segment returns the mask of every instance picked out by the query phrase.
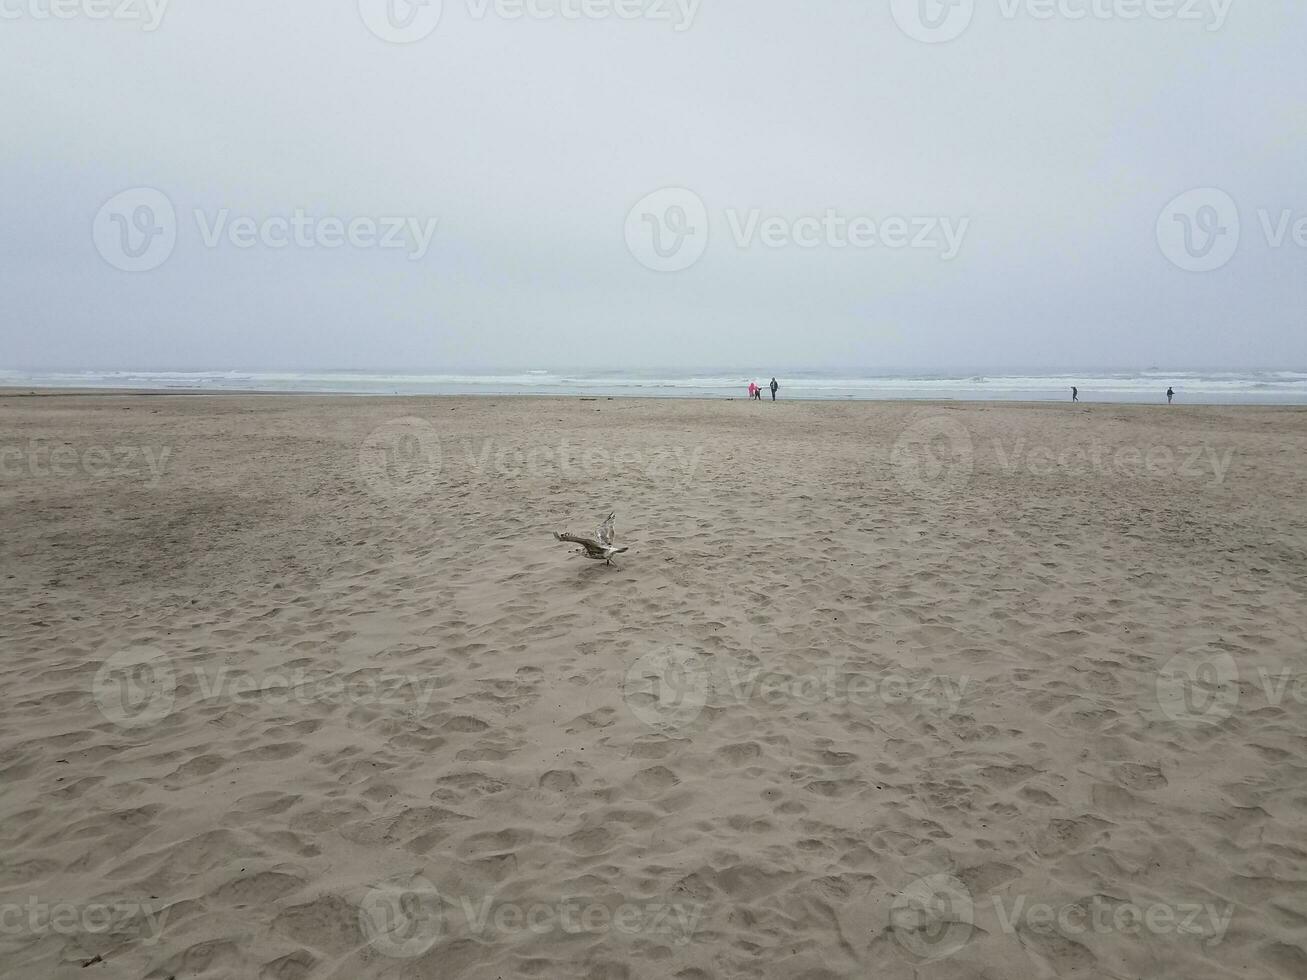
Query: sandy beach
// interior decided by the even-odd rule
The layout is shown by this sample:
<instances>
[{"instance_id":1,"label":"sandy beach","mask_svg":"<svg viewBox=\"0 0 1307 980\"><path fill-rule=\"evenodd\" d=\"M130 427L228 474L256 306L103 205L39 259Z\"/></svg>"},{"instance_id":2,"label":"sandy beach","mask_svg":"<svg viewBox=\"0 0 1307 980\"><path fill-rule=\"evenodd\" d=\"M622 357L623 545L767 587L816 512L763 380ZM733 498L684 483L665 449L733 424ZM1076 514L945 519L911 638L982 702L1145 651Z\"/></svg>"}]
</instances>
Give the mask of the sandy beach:
<instances>
[{"instance_id":1,"label":"sandy beach","mask_svg":"<svg viewBox=\"0 0 1307 980\"><path fill-rule=\"evenodd\" d=\"M0 632L0 977L156 980L446 978L1116 978L1307 977L1307 409L938 403L0 394ZM551 532L589 533L612 510L623 553L610 565L578 556Z\"/></svg>"}]
</instances>

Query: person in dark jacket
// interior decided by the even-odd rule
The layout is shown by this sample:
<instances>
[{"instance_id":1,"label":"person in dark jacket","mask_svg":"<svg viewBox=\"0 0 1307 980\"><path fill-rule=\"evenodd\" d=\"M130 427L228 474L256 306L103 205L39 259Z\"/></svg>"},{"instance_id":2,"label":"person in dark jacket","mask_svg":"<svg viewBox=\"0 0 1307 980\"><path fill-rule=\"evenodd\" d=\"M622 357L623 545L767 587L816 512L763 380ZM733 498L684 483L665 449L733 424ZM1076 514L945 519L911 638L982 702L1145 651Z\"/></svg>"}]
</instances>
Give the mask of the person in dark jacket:
<instances>
[{"instance_id":1,"label":"person in dark jacket","mask_svg":"<svg viewBox=\"0 0 1307 980\"><path fill-rule=\"evenodd\" d=\"M780 386L774 376L770 383L770 388L772 396L772 400L775 401L777 392Z\"/></svg>"}]
</instances>

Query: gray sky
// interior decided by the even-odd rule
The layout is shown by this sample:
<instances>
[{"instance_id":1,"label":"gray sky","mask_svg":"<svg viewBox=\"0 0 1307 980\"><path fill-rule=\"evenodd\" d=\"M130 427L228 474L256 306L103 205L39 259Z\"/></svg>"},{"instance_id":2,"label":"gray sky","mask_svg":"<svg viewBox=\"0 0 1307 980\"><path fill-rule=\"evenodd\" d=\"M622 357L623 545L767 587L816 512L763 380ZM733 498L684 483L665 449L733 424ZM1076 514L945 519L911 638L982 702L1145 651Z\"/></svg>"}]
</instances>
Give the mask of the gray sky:
<instances>
[{"instance_id":1,"label":"gray sky","mask_svg":"<svg viewBox=\"0 0 1307 980\"><path fill-rule=\"evenodd\" d=\"M1295 0L974 0L919 0L844 0L623 0L533 0L534 15L517 0L444 0L438 25L419 41L390 43L431 28L434 7L385 9L387 0L171 0L42 0L0 0L0 166L6 224L0 240L0 367L185 369L727 366L950 368L954 367L1307 366L1307 225L1302 166L1307 157L1307 6ZM631 209L664 187L680 190Z\"/></svg>"}]
</instances>

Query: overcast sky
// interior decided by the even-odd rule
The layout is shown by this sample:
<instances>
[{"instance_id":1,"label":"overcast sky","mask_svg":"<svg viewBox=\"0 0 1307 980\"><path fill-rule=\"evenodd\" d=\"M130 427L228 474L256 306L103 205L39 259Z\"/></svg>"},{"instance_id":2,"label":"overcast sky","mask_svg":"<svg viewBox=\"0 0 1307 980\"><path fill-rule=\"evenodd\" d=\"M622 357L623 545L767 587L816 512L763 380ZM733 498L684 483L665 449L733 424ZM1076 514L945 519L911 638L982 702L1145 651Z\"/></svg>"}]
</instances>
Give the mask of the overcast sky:
<instances>
[{"instance_id":1,"label":"overcast sky","mask_svg":"<svg viewBox=\"0 0 1307 980\"><path fill-rule=\"evenodd\" d=\"M411 8L405 0L0 0L0 162L5 220L0 242L1 368L211 369L728 366L953 368L1307 366L1307 223L1307 69L1307 6L1296 0L981 0L820 0L452 0Z\"/></svg>"}]
</instances>

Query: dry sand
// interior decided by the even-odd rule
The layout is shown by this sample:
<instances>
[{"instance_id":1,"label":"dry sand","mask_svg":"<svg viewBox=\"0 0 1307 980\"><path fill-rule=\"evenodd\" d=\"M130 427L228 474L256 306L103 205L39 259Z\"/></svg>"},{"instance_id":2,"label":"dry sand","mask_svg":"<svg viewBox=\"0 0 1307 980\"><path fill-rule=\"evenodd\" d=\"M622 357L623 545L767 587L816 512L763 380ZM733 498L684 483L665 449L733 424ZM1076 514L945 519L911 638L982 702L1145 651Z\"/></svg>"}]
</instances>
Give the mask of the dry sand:
<instances>
[{"instance_id":1,"label":"dry sand","mask_svg":"<svg viewBox=\"0 0 1307 980\"><path fill-rule=\"evenodd\" d=\"M632 978L1307 977L1307 506L1302 487L1307 411L1049 405L107 396L0 397L4 653L0 711L0 976L30 978ZM550 531L588 532L610 508L629 551L613 567L574 556Z\"/></svg>"}]
</instances>

